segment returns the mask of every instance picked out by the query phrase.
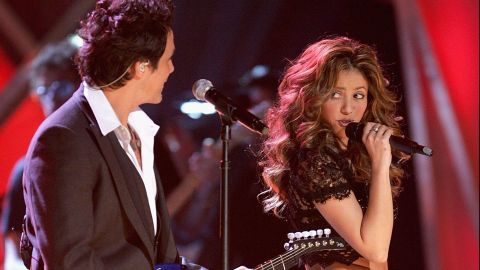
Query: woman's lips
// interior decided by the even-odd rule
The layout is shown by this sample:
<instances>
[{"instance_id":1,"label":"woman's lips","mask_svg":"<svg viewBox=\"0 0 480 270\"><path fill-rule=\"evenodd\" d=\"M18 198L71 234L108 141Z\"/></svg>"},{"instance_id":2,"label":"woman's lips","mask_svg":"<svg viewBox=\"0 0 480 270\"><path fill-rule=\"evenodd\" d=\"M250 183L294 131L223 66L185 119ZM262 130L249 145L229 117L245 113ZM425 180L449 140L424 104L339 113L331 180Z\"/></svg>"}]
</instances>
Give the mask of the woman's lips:
<instances>
[{"instance_id":1,"label":"woman's lips","mask_svg":"<svg viewBox=\"0 0 480 270\"><path fill-rule=\"evenodd\" d=\"M351 120L338 120L338 122L341 126L345 127L350 123L354 121Z\"/></svg>"}]
</instances>

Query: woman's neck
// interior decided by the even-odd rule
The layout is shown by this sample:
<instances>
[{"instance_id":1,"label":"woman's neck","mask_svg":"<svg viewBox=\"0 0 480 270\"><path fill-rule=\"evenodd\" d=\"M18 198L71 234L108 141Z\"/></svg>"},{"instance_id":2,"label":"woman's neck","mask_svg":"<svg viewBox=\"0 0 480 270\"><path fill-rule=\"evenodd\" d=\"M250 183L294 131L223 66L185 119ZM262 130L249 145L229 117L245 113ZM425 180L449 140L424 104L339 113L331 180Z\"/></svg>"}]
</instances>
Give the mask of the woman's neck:
<instances>
[{"instance_id":1,"label":"woman's neck","mask_svg":"<svg viewBox=\"0 0 480 270\"><path fill-rule=\"evenodd\" d=\"M336 143L339 149L343 151L346 151L348 147L348 139L344 139L338 138L336 139Z\"/></svg>"}]
</instances>

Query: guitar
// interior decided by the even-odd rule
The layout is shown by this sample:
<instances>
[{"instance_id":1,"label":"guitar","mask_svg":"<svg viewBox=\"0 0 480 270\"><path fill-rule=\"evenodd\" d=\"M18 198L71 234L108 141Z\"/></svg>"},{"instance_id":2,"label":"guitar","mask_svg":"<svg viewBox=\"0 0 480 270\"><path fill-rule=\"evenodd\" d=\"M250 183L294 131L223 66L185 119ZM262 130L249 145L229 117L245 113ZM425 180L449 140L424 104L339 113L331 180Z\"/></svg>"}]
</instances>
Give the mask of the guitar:
<instances>
[{"instance_id":1,"label":"guitar","mask_svg":"<svg viewBox=\"0 0 480 270\"><path fill-rule=\"evenodd\" d=\"M168 263L166 264L159 264L155 265L154 270L185 270L188 268L184 265L173 263Z\"/></svg>"},{"instance_id":2,"label":"guitar","mask_svg":"<svg viewBox=\"0 0 480 270\"><path fill-rule=\"evenodd\" d=\"M255 267L254 270L285 270L290 269L298 264L300 256L310 253L325 250L345 250L347 245L345 241L339 237L329 237L331 230L327 228L322 230L323 229L292 233L288 233L287 236L290 240L284 246L287 251L282 254ZM154 270L181 270L186 269L186 265L174 264L160 264L155 266Z\"/></svg>"},{"instance_id":3,"label":"guitar","mask_svg":"<svg viewBox=\"0 0 480 270\"><path fill-rule=\"evenodd\" d=\"M254 270L287 270L297 265L300 256L313 252L325 250L345 250L347 245L345 241L339 237L329 237L331 230L327 228L323 230L314 230L301 232L291 233L287 235L290 241L284 245L286 252L255 267Z\"/></svg>"}]
</instances>

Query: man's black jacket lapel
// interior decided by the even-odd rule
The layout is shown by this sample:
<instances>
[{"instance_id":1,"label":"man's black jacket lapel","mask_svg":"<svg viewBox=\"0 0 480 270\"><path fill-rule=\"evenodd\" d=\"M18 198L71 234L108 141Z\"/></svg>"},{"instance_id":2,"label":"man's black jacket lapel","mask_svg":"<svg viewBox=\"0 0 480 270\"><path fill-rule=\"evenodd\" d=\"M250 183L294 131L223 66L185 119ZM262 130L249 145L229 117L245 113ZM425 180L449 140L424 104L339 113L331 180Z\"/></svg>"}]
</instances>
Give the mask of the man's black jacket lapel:
<instances>
[{"instance_id":1,"label":"man's black jacket lapel","mask_svg":"<svg viewBox=\"0 0 480 270\"><path fill-rule=\"evenodd\" d=\"M94 116L94 115L83 94L83 87L81 87L75 94L78 104L88 119L89 119L90 125L89 129L101 152L108 166L121 203L130 222L138 234L148 252L150 260L153 266L155 259L154 251L153 247L154 245L152 236L146 229L143 224L142 218L135 205L135 203L128 189L127 180L123 175L117 158L115 155L112 145L112 136L116 139L115 135L111 133L107 136L102 135Z\"/></svg>"}]
</instances>

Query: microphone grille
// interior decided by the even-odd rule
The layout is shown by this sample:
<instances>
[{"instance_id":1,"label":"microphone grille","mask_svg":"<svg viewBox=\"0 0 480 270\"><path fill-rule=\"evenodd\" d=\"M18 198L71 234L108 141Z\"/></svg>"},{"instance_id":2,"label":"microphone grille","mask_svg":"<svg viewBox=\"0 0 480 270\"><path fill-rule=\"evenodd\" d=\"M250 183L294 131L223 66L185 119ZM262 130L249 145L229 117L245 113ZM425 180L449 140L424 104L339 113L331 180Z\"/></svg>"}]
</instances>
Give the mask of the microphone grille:
<instances>
[{"instance_id":1,"label":"microphone grille","mask_svg":"<svg viewBox=\"0 0 480 270\"><path fill-rule=\"evenodd\" d=\"M213 84L208 80L204 79L199 79L194 83L192 87L192 91L194 96L197 100L205 101L205 93L211 89L213 88Z\"/></svg>"},{"instance_id":2,"label":"microphone grille","mask_svg":"<svg viewBox=\"0 0 480 270\"><path fill-rule=\"evenodd\" d=\"M352 122L347 125L345 132L348 138L354 140L361 141L362 136L364 127L364 125L365 124L361 123Z\"/></svg>"}]
</instances>

